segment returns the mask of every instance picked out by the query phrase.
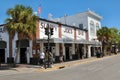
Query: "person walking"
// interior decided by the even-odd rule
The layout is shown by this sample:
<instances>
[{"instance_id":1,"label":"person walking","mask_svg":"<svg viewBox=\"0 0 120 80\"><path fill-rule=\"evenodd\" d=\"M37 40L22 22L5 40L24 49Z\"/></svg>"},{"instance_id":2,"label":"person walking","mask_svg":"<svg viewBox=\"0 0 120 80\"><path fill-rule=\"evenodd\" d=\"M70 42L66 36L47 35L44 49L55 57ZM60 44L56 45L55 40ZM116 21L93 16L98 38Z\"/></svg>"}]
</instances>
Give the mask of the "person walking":
<instances>
[{"instance_id":1,"label":"person walking","mask_svg":"<svg viewBox=\"0 0 120 80\"><path fill-rule=\"evenodd\" d=\"M63 54L61 52L59 58L61 64L63 61Z\"/></svg>"},{"instance_id":2,"label":"person walking","mask_svg":"<svg viewBox=\"0 0 120 80\"><path fill-rule=\"evenodd\" d=\"M42 51L41 50L39 56L40 54L40 59L39 62L42 69L44 65L44 63L45 53Z\"/></svg>"}]
</instances>

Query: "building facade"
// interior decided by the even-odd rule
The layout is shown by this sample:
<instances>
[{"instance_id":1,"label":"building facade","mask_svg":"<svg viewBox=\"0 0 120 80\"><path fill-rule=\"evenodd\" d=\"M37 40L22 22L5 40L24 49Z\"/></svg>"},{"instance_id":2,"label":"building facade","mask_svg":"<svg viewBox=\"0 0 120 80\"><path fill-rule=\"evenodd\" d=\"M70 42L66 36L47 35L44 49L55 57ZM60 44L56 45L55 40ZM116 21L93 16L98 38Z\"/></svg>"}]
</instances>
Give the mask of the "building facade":
<instances>
[{"instance_id":1,"label":"building facade","mask_svg":"<svg viewBox=\"0 0 120 80\"><path fill-rule=\"evenodd\" d=\"M19 39L18 41L17 32L16 34L12 41L12 58L18 62L16 63L27 63L27 64L31 63L35 63L36 60L36 65L38 60L38 59L35 58L39 58L39 52L42 51L46 51L48 48L48 37L49 36L45 35L45 28L49 27L52 28L53 28L53 35L50 36L50 41L49 39L50 47L50 52L52 52L54 60L54 62L59 62L59 56L62 54L64 57L64 61L67 61L77 59L89 58L89 57L93 56L94 52L94 48L91 48L95 46L96 46L96 42L98 44L100 43L95 39L97 38L96 33L96 32L101 26L101 22L100 24L101 17L90 11L82 13L81 13L74 16L67 16L64 24L64 18L60 18L58 23L57 19L52 20L48 20L40 18L38 23L37 21L37 23L36 40L34 41L26 39L20 41L21 45L20 46L20 53L18 54L16 54L18 50L18 44L17 46ZM0 57L1 62L6 63L9 61L10 54L9 53L9 36L8 32L4 29L4 25L0 25ZM35 45L33 44L34 42L35 44Z\"/></svg>"},{"instance_id":2,"label":"building facade","mask_svg":"<svg viewBox=\"0 0 120 80\"><path fill-rule=\"evenodd\" d=\"M90 42L87 40L88 36L88 31L84 29L80 29L76 27L64 24L63 24L56 22L51 21L43 19L40 19L39 26L39 33L37 34L41 34L39 36L39 38L37 38L37 44L40 44L40 50L45 51L47 49L48 45L47 46L48 41L47 40L48 36L45 35L45 28L49 26L50 28L54 28L53 29L54 34L52 36L51 34L50 41L50 52L52 52L54 56L54 60L56 61L60 60L59 59L60 54L63 54L65 62L66 60L79 59L81 58L81 60L83 56L86 57L87 57L88 53L87 52L87 45L93 44L94 43Z\"/></svg>"},{"instance_id":3,"label":"building facade","mask_svg":"<svg viewBox=\"0 0 120 80\"><path fill-rule=\"evenodd\" d=\"M17 33L15 35L13 39L12 40L12 46L9 45L10 41L9 43L9 36L8 32L4 27L4 25L0 25L0 62L3 63L9 63L12 58L12 63L16 58L16 62L19 63L29 63L30 61L30 57L32 57L32 41L30 40L25 39L20 41L21 42L20 49L20 53L17 55L16 55L18 47L17 42L18 44L18 40ZM11 50L12 54L10 54L10 49L8 48L12 47L12 52ZM30 54L27 54L28 53Z\"/></svg>"}]
</instances>

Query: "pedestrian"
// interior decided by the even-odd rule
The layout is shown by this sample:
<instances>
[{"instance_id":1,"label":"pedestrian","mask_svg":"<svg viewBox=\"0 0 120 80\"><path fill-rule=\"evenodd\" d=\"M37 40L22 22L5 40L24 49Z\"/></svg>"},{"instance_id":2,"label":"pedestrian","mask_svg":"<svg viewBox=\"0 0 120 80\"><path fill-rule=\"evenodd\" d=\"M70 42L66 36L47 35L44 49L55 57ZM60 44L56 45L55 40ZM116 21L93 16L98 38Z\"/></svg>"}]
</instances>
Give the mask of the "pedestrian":
<instances>
[{"instance_id":1,"label":"pedestrian","mask_svg":"<svg viewBox=\"0 0 120 80\"><path fill-rule=\"evenodd\" d=\"M41 50L39 56L40 54L39 58L40 56L39 62L42 69L44 64L45 53L42 51Z\"/></svg>"},{"instance_id":2,"label":"pedestrian","mask_svg":"<svg viewBox=\"0 0 120 80\"><path fill-rule=\"evenodd\" d=\"M100 46L97 50L97 56L98 58L102 57L101 49ZM107 50L110 51L110 49Z\"/></svg>"},{"instance_id":3,"label":"pedestrian","mask_svg":"<svg viewBox=\"0 0 120 80\"><path fill-rule=\"evenodd\" d=\"M63 54L61 52L59 57L60 63L63 62Z\"/></svg>"}]
</instances>

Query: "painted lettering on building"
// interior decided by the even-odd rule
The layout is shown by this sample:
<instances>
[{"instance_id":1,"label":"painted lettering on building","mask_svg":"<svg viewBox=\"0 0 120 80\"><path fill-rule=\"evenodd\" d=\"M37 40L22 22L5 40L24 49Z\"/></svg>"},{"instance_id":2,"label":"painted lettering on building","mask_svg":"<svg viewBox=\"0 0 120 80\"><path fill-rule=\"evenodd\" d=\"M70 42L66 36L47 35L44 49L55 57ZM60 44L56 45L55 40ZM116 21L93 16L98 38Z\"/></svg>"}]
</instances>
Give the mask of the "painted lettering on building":
<instances>
[{"instance_id":1,"label":"painted lettering on building","mask_svg":"<svg viewBox=\"0 0 120 80\"><path fill-rule=\"evenodd\" d=\"M65 28L64 33L67 33L72 34L73 33L73 29L71 28Z\"/></svg>"},{"instance_id":2,"label":"painted lettering on building","mask_svg":"<svg viewBox=\"0 0 120 80\"><path fill-rule=\"evenodd\" d=\"M78 30L78 35L84 35L84 32L80 30Z\"/></svg>"},{"instance_id":3,"label":"painted lettering on building","mask_svg":"<svg viewBox=\"0 0 120 80\"><path fill-rule=\"evenodd\" d=\"M57 27L53 24L44 22L40 22L40 28L43 29L49 26L49 27L54 29L57 30Z\"/></svg>"}]
</instances>

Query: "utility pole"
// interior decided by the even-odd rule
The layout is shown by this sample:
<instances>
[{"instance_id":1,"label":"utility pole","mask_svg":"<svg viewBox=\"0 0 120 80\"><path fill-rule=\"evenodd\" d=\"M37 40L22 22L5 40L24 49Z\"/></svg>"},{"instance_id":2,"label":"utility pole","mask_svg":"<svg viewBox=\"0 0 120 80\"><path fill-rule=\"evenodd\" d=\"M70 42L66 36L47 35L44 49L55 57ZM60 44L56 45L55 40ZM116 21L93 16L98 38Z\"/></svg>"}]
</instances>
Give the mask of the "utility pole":
<instances>
[{"instance_id":1,"label":"utility pole","mask_svg":"<svg viewBox=\"0 0 120 80\"><path fill-rule=\"evenodd\" d=\"M48 47L47 51L48 59L48 68L52 67L51 66L50 61L50 55L49 57L50 53L50 38L52 34L53 36L53 28L50 28L49 24L47 24L47 27L45 29L45 35L49 36L48 37L47 42L48 40Z\"/></svg>"},{"instance_id":2,"label":"utility pole","mask_svg":"<svg viewBox=\"0 0 120 80\"><path fill-rule=\"evenodd\" d=\"M50 54L50 41L49 43L50 39L50 26L48 24L48 32L49 30L48 35L48 68L50 68L51 64L50 63L50 59L49 54L50 56L49 52Z\"/></svg>"}]
</instances>

